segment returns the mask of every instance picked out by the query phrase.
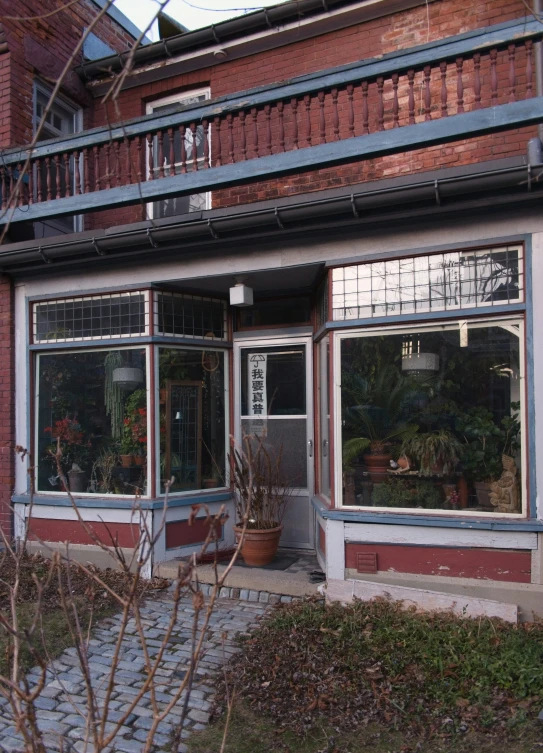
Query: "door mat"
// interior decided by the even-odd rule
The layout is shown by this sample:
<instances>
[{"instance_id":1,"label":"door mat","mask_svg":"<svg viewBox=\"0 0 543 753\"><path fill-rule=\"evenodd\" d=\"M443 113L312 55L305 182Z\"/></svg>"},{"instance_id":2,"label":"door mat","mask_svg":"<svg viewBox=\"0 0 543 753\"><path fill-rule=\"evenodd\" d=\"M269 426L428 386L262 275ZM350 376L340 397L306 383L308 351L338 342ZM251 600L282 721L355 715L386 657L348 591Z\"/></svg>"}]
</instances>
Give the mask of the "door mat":
<instances>
[{"instance_id":1,"label":"door mat","mask_svg":"<svg viewBox=\"0 0 543 753\"><path fill-rule=\"evenodd\" d=\"M255 570L259 569L283 571L298 561L299 557L295 555L285 555L279 553L270 564L258 567L246 565L240 555L234 566Z\"/></svg>"}]
</instances>

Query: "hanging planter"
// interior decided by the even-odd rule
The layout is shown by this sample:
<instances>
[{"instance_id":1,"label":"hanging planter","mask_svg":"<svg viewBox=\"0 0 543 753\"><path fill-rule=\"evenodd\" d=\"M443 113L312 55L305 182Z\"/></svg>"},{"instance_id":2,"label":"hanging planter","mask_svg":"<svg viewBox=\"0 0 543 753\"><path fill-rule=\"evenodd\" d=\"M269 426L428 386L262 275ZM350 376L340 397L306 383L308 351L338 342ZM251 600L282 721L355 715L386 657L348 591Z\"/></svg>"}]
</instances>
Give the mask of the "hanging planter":
<instances>
[{"instance_id":1,"label":"hanging planter","mask_svg":"<svg viewBox=\"0 0 543 753\"><path fill-rule=\"evenodd\" d=\"M141 368L125 367L118 368L115 368L112 375L113 383L121 389L128 391L131 391L137 388L143 381L143 372Z\"/></svg>"}]
</instances>

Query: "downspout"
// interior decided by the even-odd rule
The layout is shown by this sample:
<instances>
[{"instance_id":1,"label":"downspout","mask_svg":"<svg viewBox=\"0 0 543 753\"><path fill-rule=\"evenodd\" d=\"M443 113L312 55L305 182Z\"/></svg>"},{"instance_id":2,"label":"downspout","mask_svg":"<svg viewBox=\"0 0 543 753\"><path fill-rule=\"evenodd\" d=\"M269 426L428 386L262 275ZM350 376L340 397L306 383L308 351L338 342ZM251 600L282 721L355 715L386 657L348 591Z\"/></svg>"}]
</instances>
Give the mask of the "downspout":
<instances>
[{"instance_id":1,"label":"downspout","mask_svg":"<svg viewBox=\"0 0 543 753\"><path fill-rule=\"evenodd\" d=\"M543 46L541 41L534 43L535 61L536 87L536 96L542 96L543 92ZM533 15L539 22L543 23L542 12L543 0L533 0L534 6ZM538 135L540 142L543 142L543 123L538 124Z\"/></svg>"}]
</instances>

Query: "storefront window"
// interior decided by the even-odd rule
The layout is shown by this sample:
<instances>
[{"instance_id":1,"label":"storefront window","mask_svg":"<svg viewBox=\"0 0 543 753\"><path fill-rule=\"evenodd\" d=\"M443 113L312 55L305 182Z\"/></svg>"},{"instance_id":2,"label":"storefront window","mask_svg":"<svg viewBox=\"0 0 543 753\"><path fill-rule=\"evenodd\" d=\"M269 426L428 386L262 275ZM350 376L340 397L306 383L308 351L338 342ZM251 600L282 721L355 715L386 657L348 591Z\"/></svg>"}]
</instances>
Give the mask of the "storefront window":
<instances>
[{"instance_id":1,"label":"storefront window","mask_svg":"<svg viewBox=\"0 0 543 753\"><path fill-rule=\"evenodd\" d=\"M522 320L510 319L493 321L458 321L447 324L345 336L341 338L341 396L343 504L350 506L428 510L471 511L481 514L521 514L525 478L523 440L523 383Z\"/></svg>"},{"instance_id":2,"label":"storefront window","mask_svg":"<svg viewBox=\"0 0 543 753\"><path fill-rule=\"evenodd\" d=\"M144 349L94 350L39 354L37 365L37 490L43 492L65 492L53 455L59 441L62 453L61 464L70 489L74 493L138 495L147 494L147 413L146 354Z\"/></svg>"},{"instance_id":3,"label":"storefront window","mask_svg":"<svg viewBox=\"0 0 543 753\"><path fill-rule=\"evenodd\" d=\"M227 440L225 380L225 356L223 352L214 350L159 348L160 426L160 466L161 492L165 492L165 481L172 478L171 493L226 486L226 454Z\"/></svg>"}]
</instances>

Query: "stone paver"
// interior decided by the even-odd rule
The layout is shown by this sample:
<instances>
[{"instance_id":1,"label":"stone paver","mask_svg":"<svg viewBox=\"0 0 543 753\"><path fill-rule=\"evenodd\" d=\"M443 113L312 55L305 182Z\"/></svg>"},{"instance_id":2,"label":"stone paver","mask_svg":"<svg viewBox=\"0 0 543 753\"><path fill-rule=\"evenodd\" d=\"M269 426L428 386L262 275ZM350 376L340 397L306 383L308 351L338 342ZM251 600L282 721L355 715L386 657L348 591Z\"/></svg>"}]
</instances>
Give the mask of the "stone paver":
<instances>
[{"instance_id":1,"label":"stone paver","mask_svg":"<svg viewBox=\"0 0 543 753\"><path fill-rule=\"evenodd\" d=\"M236 652L235 637L253 627L271 606L281 600L280 596L261 598L261 592L236 593L246 598L231 599L232 588L217 600L205 638L203 655L195 673L194 690L189 699L183 739L193 730L203 729L209 718L215 676L223 664ZM58 750L62 746L63 753L93 753L93 746L84 742L86 704L85 687L74 648L68 648L61 657L52 664L45 688L38 702L38 725L47 735L46 750ZM184 597L181 602L176 624L157 676L157 705L162 711L171 700L188 669L193 615L191 597ZM120 720L146 679L143 651L133 618L122 644L107 728L112 729L112 723ZM99 703L103 702L116 639L119 633L121 619L119 615L105 620L97 627L89 647L91 676ZM150 729L153 713L148 692L133 709L112 746L112 750L124 753L138 753L143 750L146 731ZM148 646L152 655L156 655L170 618L172 603L169 592L146 601L141 611ZM24 750L22 740L5 705L0 705L0 752ZM184 701L183 696L159 725L153 752L170 750L169 746L172 732L181 715ZM203 587L204 594L209 594L209 587Z\"/></svg>"}]
</instances>

